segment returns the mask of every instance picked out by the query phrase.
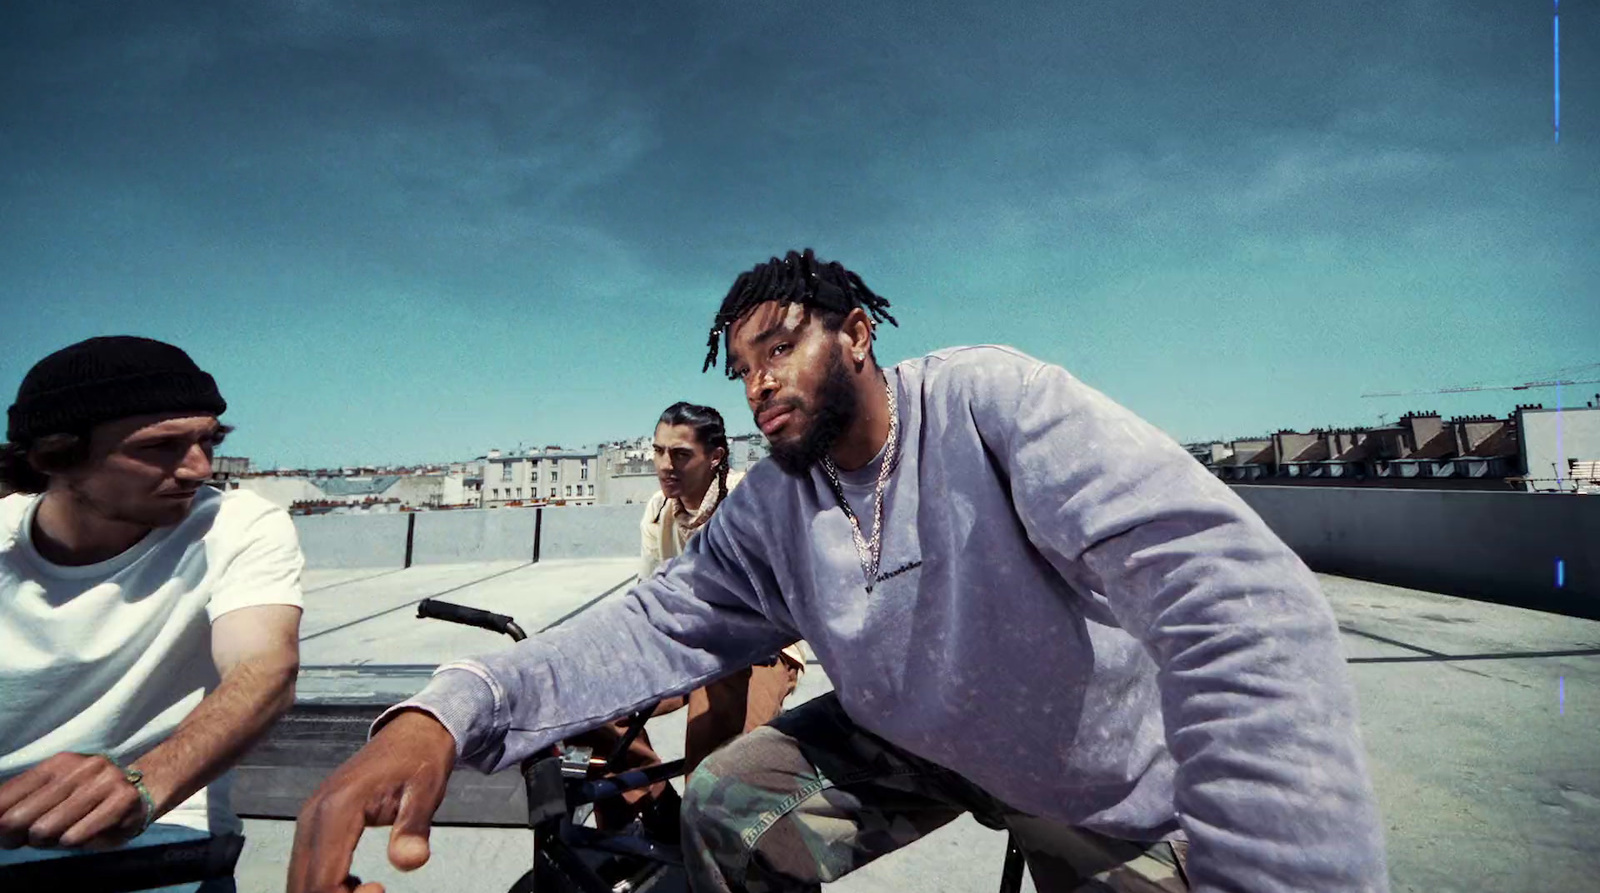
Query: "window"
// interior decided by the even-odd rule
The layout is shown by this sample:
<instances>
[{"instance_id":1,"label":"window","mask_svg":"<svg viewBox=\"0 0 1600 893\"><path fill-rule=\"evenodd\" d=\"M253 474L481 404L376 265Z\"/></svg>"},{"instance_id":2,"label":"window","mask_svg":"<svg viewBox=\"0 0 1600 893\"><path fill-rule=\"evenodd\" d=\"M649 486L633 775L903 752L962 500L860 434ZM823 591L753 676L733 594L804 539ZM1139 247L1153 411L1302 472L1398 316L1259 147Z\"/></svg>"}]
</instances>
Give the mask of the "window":
<instances>
[{"instance_id":1,"label":"window","mask_svg":"<svg viewBox=\"0 0 1600 893\"><path fill-rule=\"evenodd\" d=\"M531 468L529 479L531 483L537 483L539 479L539 475L536 465Z\"/></svg>"},{"instance_id":2,"label":"window","mask_svg":"<svg viewBox=\"0 0 1600 893\"><path fill-rule=\"evenodd\" d=\"M502 481L508 481L512 479L512 468L510 463L502 463Z\"/></svg>"},{"instance_id":3,"label":"window","mask_svg":"<svg viewBox=\"0 0 1600 893\"><path fill-rule=\"evenodd\" d=\"M557 468L552 468L550 475L550 480L555 483L559 478L559 472Z\"/></svg>"},{"instance_id":4,"label":"window","mask_svg":"<svg viewBox=\"0 0 1600 893\"><path fill-rule=\"evenodd\" d=\"M499 498L499 488L492 488L491 492L493 500Z\"/></svg>"},{"instance_id":5,"label":"window","mask_svg":"<svg viewBox=\"0 0 1600 893\"><path fill-rule=\"evenodd\" d=\"M553 499L558 495L556 487L552 486L549 491L549 497Z\"/></svg>"},{"instance_id":6,"label":"window","mask_svg":"<svg viewBox=\"0 0 1600 893\"><path fill-rule=\"evenodd\" d=\"M589 483L587 490L587 495L592 496L594 495L594 485Z\"/></svg>"},{"instance_id":7,"label":"window","mask_svg":"<svg viewBox=\"0 0 1600 893\"><path fill-rule=\"evenodd\" d=\"M519 487L516 490L516 498L521 499L523 492L523 488Z\"/></svg>"},{"instance_id":8,"label":"window","mask_svg":"<svg viewBox=\"0 0 1600 893\"><path fill-rule=\"evenodd\" d=\"M572 485L568 484L565 488L565 496L572 496Z\"/></svg>"}]
</instances>

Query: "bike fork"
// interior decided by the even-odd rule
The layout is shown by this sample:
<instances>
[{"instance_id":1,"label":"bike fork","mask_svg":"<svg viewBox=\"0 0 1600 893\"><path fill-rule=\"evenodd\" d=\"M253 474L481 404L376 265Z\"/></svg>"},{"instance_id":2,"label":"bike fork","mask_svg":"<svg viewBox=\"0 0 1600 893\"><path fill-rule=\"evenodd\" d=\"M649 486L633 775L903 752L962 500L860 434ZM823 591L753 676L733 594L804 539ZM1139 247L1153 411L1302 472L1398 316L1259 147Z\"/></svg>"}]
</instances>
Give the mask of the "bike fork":
<instances>
[{"instance_id":1,"label":"bike fork","mask_svg":"<svg viewBox=\"0 0 1600 893\"><path fill-rule=\"evenodd\" d=\"M1008 834L1006 854L1003 869L1000 893L1019 893L1021 886L1022 874L1024 866L1024 859L1014 834Z\"/></svg>"}]
</instances>

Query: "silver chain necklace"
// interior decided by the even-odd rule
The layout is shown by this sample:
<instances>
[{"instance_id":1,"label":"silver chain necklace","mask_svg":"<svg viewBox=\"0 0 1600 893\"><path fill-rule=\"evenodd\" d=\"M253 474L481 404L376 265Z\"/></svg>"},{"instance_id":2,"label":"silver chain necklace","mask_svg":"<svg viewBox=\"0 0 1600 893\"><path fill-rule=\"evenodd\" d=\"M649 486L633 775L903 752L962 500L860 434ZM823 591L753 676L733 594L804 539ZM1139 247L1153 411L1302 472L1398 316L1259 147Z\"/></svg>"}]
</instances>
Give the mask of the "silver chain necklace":
<instances>
[{"instance_id":1,"label":"silver chain necklace","mask_svg":"<svg viewBox=\"0 0 1600 893\"><path fill-rule=\"evenodd\" d=\"M823 456L822 465L840 505L851 524L854 540L866 582L866 589L870 592L875 584L880 558L884 494L895 457L899 430L897 403L892 386L885 375L885 386L889 409L889 430L882 462L874 490L872 535L870 543L864 536L859 522L844 494L836 466L830 457Z\"/></svg>"}]
</instances>

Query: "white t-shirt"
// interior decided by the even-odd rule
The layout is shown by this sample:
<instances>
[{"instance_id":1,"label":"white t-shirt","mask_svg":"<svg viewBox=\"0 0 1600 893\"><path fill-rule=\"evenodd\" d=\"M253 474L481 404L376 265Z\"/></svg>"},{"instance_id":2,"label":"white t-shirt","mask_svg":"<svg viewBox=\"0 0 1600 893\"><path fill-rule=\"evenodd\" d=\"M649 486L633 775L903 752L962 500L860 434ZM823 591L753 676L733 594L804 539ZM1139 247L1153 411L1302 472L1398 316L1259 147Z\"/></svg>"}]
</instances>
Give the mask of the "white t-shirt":
<instances>
[{"instance_id":1,"label":"white t-shirt","mask_svg":"<svg viewBox=\"0 0 1600 893\"><path fill-rule=\"evenodd\" d=\"M302 554L288 513L250 491L219 492L206 486L195 498L188 516L177 525L155 530L123 554L93 565L68 567L45 562L30 539L39 497L19 494L0 499L0 777L11 776L60 752L107 753L124 766L163 742L220 680L211 651L210 622L234 609L265 604L301 605ZM218 833L237 833L242 827L229 802L226 774L162 817L160 821Z\"/></svg>"}]
</instances>

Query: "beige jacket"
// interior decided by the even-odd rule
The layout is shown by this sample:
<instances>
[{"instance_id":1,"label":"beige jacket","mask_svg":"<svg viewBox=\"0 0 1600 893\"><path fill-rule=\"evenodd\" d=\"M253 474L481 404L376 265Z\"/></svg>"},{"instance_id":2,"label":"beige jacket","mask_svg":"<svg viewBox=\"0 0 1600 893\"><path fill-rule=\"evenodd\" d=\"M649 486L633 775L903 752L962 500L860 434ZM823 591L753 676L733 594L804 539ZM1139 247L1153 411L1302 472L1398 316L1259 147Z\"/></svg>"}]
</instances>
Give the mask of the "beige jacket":
<instances>
[{"instance_id":1,"label":"beige jacket","mask_svg":"<svg viewBox=\"0 0 1600 893\"><path fill-rule=\"evenodd\" d=\"M641 558L639 568L640 579L648 578L663 563L681 554L686 544L715 510L720 498L714 482L698 511L691 515L677 499L670 499L658 490L647 504L640 526L641 534ZM781 653L783 658L803 672L806 660L801 644L797 642L785 648ZM743 479L743 473L730 471L727 482L729 492Z\"/></svg>"}]
</instances>

